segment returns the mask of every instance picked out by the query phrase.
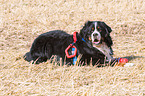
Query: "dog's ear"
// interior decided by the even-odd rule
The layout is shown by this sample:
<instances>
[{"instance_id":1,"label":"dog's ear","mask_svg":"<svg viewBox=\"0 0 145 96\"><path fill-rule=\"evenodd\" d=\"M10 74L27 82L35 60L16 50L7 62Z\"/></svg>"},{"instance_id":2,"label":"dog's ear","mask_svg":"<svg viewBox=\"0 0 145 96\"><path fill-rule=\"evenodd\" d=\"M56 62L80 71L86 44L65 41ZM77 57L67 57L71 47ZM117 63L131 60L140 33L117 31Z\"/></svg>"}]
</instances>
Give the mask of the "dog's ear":
<instances>
[{"instance_id":1,"label":"dog's ear","mask_svg":"<svg viewBox=\"0 0 145 96\"><path fill-rule=\"evenodd\" d=\"M89 29L90 25L91 27L92 21L87 21L84 25L82 29L80 31L80 36L87 41L88 39L88 35L90 31L90 27ZM88 42L89 42L89 41L88 40Z\"/></svg>"},{"instance_id":2,"label":"dog's ear","mask_svg":"<svg viewBox=\"0 0 145 96\"><path fill-rule=\"evenodd\" d=\"M82 25L82 30L81 28L80 32L86 34L84 33L88 32L88 27L91 25L92 21L87 21L84 25L83 27Z\"/></svg>"},{"instance_id":3,"label":"dog's ear","mask_svg":"<svg viewBox=\"0 0 145 96\"><path fill-rule=\"evenodd\" d=\"M85 24L85 26L90 26L92 22L93 21L87 21Z\"/></svg>"},{"instance_id":4,"label":"dog's ear","mask_svg":"<svg viewBox=\"0 0 145 96\"><path fill-rule=\"evenodd\" d=\"M111 27L110 27L104 22L102 22L103 27L105 27L105 29L107 29L106 32L107 30L110 34L112 31Z\"/></svg>"},{"instance_id":5,"label":"dog's ear","mask_svg":"<svg viewBox=\"0 0 145 96\"><path fill-rule=\"evenodd\" d=\"M85 31L87 29L88 32L88 28L92 23L92 21L87 21L84 25L84 27L83 25L81 31Z\"/></svg>"}]
</instances>

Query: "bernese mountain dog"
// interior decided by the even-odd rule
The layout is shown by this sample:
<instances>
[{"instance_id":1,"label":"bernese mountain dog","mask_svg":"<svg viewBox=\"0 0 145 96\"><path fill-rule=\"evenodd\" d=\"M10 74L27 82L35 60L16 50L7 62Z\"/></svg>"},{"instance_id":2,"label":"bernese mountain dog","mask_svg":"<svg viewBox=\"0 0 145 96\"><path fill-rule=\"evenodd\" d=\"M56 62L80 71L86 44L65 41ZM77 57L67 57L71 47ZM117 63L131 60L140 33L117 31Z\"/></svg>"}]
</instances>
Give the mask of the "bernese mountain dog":
<instances>
[{"instance_id":1,"label":"bernese mountain dog","mask_svg":"<svg viewBox=\"0 0 145 96\"><path fill-rule=\"evenodd\" d=\"M51 55L55 55L62 59L65 64L69 64L71 65L73 61L73 58L67 58L66 55L65 51L68 46L73 43L73 44L77 49L77 53L76 56L82 55L79 61L79 64L86 65L90 64L90 62L94 65L99 64L103 64L107 61L111 60L112 59L113 51L111 47L113 43L111 37L110 38L111 29L108 25L101 21L87 21L82 28L79 33L76 33L76 36L77 40L74 44L73 41L73 35L71 35L65 32L66 31L58 30L50 31L46 33L44 33L38 36L34 41L31 47L30 52L28 52L24 55L24 59L29 62L32 61L32 63L38 64L42 62L45 62L53 56ZM71 54L71 50L70 49L68 53Z\"/></svg>"}]
</instances>

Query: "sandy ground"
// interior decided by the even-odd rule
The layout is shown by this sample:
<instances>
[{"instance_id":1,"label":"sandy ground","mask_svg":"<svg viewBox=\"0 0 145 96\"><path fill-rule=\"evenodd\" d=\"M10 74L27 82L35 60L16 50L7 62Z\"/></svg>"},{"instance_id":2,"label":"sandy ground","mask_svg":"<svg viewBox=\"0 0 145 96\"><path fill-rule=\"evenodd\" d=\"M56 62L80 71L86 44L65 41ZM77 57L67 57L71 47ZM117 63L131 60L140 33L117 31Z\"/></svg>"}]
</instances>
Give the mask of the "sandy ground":
<instances>
[{"instance_id":1,"label":"sandy ground","mask_svg":"<svg viewBox=\"0 0 145 96\"><path fill-rule=\"evenodd\" d=\"M3 96L11 95L22 96L27 96L29 95L36 96L99 96L145 96L145 4L144 0L30 0L0 0L0 66L0 95ZM134 67L109 67L97 68L90 66L82 66L84 67L74 66L69 67L63 66L57 66L48 62L37 65L34 65L23 60L23 55L28 52L34 39L40 34L48 31L57 29L64 30L71 34L75 31L79 31L87 20L100 20L106 22L113 30L111 34L114 42L113 48L114 52L114 57L129 57L130 59L129 63L134 63Z\"/></svg>"}]
</instances>

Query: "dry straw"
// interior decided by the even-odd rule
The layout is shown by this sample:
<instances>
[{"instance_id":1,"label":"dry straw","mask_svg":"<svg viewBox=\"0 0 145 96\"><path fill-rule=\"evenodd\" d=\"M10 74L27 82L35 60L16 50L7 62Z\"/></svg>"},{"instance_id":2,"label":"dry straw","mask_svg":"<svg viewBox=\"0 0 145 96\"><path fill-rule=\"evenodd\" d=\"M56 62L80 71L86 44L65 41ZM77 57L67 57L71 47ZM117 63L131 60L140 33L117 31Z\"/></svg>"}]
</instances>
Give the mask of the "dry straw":
<instances>
[{"instance_id":1,"label":"dry straw","mask_svg":"<svg viewBox=\"0 0 145 96\"><path fill-rule=\"evenodd\" d=\"M32 95L33 96L38 96L42 95L47 96L107 96L145 96L145 30L145 4L144 0L0 0L0 66L0 95L3 96L13 95L24 96ZM73 66L69 67L52 64L48 61L48 62L37 65L29 63L23 60L23 55L28 52L33 41L36 37L42 33L46 32L50 30L58 29L67 31L69 33L80 30L86 20L101 20L106 22L113 30L111 34L114 42L113 48L114 50L114 57L124 57L128 56L130 59L129 63L133 63L136 65L132 67L110 67L98 68L90 66Z\"/></svg>"}]
</instances>

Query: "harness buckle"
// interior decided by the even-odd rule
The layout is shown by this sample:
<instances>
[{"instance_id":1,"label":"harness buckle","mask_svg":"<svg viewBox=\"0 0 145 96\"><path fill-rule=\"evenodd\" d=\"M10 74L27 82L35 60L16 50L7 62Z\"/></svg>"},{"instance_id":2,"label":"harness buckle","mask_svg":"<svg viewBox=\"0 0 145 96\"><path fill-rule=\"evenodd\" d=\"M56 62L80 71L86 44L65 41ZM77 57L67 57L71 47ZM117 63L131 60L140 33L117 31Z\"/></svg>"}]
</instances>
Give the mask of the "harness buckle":
<instances>
[{"instance_id":1,"label":"harness buckle","mask_svg":"<svg viewBox=\"0 0 145 96\"><path fill-rule=\"evenodd\" d=\"M66 49L65 51L67 58L72 58L76 56L77 54L77 48L72 44L70 44ZM72 55L68 55L70 54L68 52L70 48L74 48L74 51Z\"/></svg>"},{"instance_id":2,"label":"harness buckle","mask_svg":"<svg viewBox=\"0 0 145 96\"><path fill-rule=\"evenodd\" d=\"M65 55L66 53L67 58L72 58L76 56L77 54L77 48L73 45L75 44L77 40L77 35L76 37L77 32L75 31L73 34L73 43L68 46L65 50ZM73 50L72 55L69 55L68 51L69 51L70 48L74 49L72 50L72 52Z\"/></svg>"}]
</instances>

